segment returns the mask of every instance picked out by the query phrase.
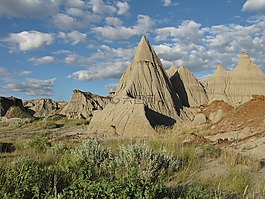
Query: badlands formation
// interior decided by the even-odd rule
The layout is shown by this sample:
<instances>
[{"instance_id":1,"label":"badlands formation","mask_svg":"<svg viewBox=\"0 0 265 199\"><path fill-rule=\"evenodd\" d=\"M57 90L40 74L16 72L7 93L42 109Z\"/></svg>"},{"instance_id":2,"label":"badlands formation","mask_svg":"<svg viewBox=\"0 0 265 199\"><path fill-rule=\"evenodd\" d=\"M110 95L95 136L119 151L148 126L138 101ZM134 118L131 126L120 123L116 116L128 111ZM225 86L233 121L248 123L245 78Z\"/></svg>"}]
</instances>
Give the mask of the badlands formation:
<instances>
[{"instance_id":1,"label":"badlands formation","mask_svg":"<svg viewBox=\"0 0 265 199\"><path fill-rule=\"evenodd\" d=\"M238 63L233 71L226 71L219 63L213 76L201 82L184 66L177 68L173 66L169 69L165 71L159 58L145 36L144 35L139 43L133 60L122 76L114 97L103 110L95 113L88 128L88 132L103 135L127 135L132 136L145 135L152 131L159 126L171 126L177 123L194 121L198 124L202 124L208 121L214 124L218 122L231 111L238 106L252 99L252 95L265 95L265 74L255 65L246 52L241 53ZM210 107L215 107L216 109L209 113Z\"/></svg>"},{"instance_id":2,"label":"badlands formation","mask_svg":"<svg viewBox=\"0 0 265 199\"><path fill-rule=\"evenodd\" d=\"M58 114L62 115L68 118L77 118L92 119L88 129L89 134L105 136L111 135L144 136L154 132L157 126L170 126L184 122L200 124L209 123L213 125L212 130L217 133L235 130L241 130L249 126L251 132L265 133L265 117L261 110L265 110L264 102L265 90L265 75L260 69L250 58L246 52L242 52L234 70L228 71L218 64L214 74L210 77L200 82L188 69L183 66L178 68L174 66L165 71L159 58L145 36L143 36L140 41L136 50L134 58L131 63L127 68L121 78L115 94L103 97L87 92L75 90L69 103L63 102L56 102L50 99L40 99L23 101L13 97L6 98L0 97L0 112L1 116L16 117L16 112L21 117L38 117L42 118ZM245 121L243 126L240 121Z\"/></svg>"},{"instance_id":3,"label":"badlands formation","mask_svg":"<svg viewBox=\"0 0 265 199\"><path fill-rule=\"evenodd\" d=\"M110 100L112 98L108 97L104 97L93 94L89 92L83 92L79 90L74 90L70 102L64 107L60 113L60 114L64 115L68 118L82 118L87 119L92 116L94 111L97 110L103 110L103 109Z\"/></svg>"},{"instance_id":4,"label":"badlands formation","mask_svg":"<svg viewBox=\"0 0 265 199\"><path fill-rule=\"evenodd\" d=\"M176 123L185 120L187 117L183 109L183 105L178 95L174 92L173 87L164 69L160 60L154 50L145 36L144 35L139 43L133 60L122 76L115 95L111 101L102 111L95 113L90 123L88 131L92 133L124 135L143 135L154 132L154 127L161 125L170 126Z\"/></svg>"},{"instance_id":5,"label":"badlands formation","mask_svg":"<svg viewBox=\"0 0 265 199\"><path fill-rule=\"evenodd\" d=\"M246 52L242 52L239 59L238 63L233 71L226 71L219 63L217 68L212 77L209 78L203 81L202 82L206 90L210 102L217 100L223 100L228 103L234 106L237 106L244 103L248 101L252 98L252 95L265 95L265 76L264 74L257 65L255 65Z\"/></svg>"}]
</instances>

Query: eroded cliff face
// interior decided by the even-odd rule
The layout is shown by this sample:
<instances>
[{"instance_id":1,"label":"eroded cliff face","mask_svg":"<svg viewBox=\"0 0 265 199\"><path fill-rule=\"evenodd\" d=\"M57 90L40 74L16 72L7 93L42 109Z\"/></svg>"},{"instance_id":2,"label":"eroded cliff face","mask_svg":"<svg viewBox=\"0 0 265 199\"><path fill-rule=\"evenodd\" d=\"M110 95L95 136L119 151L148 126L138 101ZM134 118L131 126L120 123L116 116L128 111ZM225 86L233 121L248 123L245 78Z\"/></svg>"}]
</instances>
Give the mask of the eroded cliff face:
<instances>
[{"instance_id":1,"label":"eroded cliff face","mask_svg":"<svg viewBox=\"0 0 265 199\"><path fill-rule=\"evenodd\" d=\"M226 71L219 63L214 74L210 77L202 82L205 88L210 102L217 100L223 100L228 103L234 106L237 106L251 99L253 95L265 95L265 76L258 66L254 64L254 63L246 52L242 52L240 56L239 60L234 70L230 71Z\"/></svg>"},{"instance_id":2,"label":"eroded cliff face","mask_svg":"<svg viewBox=\"0 0 265 199\"><path fill-rule=\"evenodd\" d=\"M46 117L54 115L59 113L62 109L67 103L65 102L57 102L51 99L45 98L38 98L40 99L28 100L23 101L24 107L26 108L26 112L35 117Z\"/></svg>"},{"instance_id":3,"label":"eroded cliff face","mask_svg":"<svg viewBox=\"0 0 265 199\"><path fill-rule=\"evenodd\" d=\"M89 92L83 92L79 90L74 90L70 101L63 109L60 113L60 114L64 115L69 118L84 118L86 119L92 116L94 111L98 110L102 110L111 99L111 97L104 97L93 94Z\"/></svg>"}]
</instances>

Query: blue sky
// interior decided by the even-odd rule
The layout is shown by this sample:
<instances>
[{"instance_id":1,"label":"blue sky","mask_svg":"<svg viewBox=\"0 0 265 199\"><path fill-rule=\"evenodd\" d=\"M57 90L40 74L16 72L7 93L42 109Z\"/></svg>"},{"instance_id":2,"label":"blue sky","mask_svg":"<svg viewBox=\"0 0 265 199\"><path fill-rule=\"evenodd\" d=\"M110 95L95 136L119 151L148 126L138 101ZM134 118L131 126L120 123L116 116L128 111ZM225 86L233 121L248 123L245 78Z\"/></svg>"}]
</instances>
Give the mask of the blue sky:
<instances>
[{"instance_id":1,"label":"blue sky","mask_svg":"<svg viewBox=\"0 0 265 199\"><path fill-rule=\"evenodd\" d=\"M72 90L77 89L88 91L102 95L107 95L109 91L113 90L123 72L131 61L140 38L145 34L156 51L166 69L173 65L179 66L184 65L194 73L200 79L213 73L217 63L221 63L227 70L234 67L239 57L240 52L247 51L256 64L265 72L265 0L140 0L0 0L0 96L13 96L24 99L32 99L42 97L69 101L72 94Z\"/></svg>"}]
</instances>

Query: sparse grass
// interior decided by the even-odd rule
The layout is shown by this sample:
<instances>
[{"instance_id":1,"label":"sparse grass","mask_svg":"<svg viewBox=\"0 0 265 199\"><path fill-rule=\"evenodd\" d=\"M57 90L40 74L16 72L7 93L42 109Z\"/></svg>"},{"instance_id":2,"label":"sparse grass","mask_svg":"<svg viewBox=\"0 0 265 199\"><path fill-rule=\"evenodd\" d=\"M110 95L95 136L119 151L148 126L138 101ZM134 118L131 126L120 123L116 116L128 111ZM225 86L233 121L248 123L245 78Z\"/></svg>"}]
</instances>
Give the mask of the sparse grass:
<instances>
[{"instance_id":1,"label":"sparse grass","mask_svg":"<svg viewBox=\"0 0 265 199\"><path fill-rule=\"evenodd\" d=\"M254 198L258 196L265 197L265 180L262 176L258 178L261 163L253 157L242 156L234 151L224 151L220 147L210 144L205 145L183 144L189 137L191 132L201 135L205 135L204 129L199 129L189 124L181 124L171 128L159 127L156 134L152 137L132 139L127 138L105 139L101 143L90 140L82 144L63 141L49 144L48 139L49 133L38 135L30 134L31 138L28 142L16 141L17 151L0 160L0 183L11 178L5 175L20 175L24 173L30 176L29 182L23 181L25 183L24 190L20 189L18 177L14 182L16 196L27 189L27 196L45 198L57 196L70 198L87 197L91 198L118 197L155 198L204 198ZM200 174L206 170L205 165L212 161L218 162L216 171L219 164L227 168L221 175L210 175L206 178L202 178ZM62 126L80 125L87 124L88 120L69 120L65 118L48 118L45 122ZM21 157L20 163L21 170L7 169L4 165L10 165ZM0 188L0 194L7 193L12 184L7 184L4 188ZM39 126L43 120L38 120L29 124ZM5 198L12 197L8 195L1 195ZM28 162L22 157L27 157ZM83 195L92 193L95 195ZM6 169L7 173L2 173ZM45 182L45 186L40 181Z\"/></svg>"},{"instance_id":2,"label":"sparse grass","mask_svg":"<svg viewBox=\"0 0 265 199\"><path fill-rule=\"evenodd\" d=\"M243 165L247 166L250 170L250 171L255 172L257 173L260 169L261 165L260 166L260 161L250 156L245 156L234 150L230 150L228 151L224 151L221 156L220 159L221 163L222 163L230 167L234 167L237 165Z\"/></svg>"}]
</instances>

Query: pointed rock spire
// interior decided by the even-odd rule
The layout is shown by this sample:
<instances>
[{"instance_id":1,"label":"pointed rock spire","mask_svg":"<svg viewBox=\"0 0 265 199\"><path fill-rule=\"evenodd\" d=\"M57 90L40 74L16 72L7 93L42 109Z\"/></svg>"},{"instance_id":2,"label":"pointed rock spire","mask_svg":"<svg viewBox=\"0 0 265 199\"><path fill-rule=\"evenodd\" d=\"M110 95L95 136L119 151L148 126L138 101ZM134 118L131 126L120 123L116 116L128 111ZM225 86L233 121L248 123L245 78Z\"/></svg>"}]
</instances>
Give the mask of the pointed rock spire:
<instances>
[{"instance_id":1,"label":"pointed rock spire","mask_svg":"<svg viewBox=\"0 0 265 199\"><path fill-rule=\"evenodd\" d=\"M204 89L200 82L197 79L185 66L181 66L177 71L170 79L172 83L173 87L175 91L179 96L183 105L187 107L193 106L197 106L208 103L208 98Z\"/></svg>"},{"instance_id":2,"label":"pointed rock spire","mask_svg":"<svg viewBox=\"0 0 265 199\"><path fill-rule=\"evenodd\" d=\"M219 63L218 63L215 71L213 75L216 76L226 76L228 72L228 71L224 69L222 65Z\"/></svg>"},{"instance_id":3,"label":"pointed rock spire","mask_svg":"<svg viewBox=\"0 0 265 199\"><path fill-rule=\"evenodd\" d=\"M166 72L169 78L170 78L177 72L178 68L176 66L172 65L167 71L166 69Z\"/></svg>"},{"instance_id":4,"label":"pointed rock spire","mask_svg":"<svg viewBox=\"0 0 265 199\"><path fill-rule=\"evenodd\" d=\"M153 127L160 125L164 125L169 126L174 124L178 120L180 122L185 115L181 109L183 105L177 95L176 95L159 59L154 50L145 36L143 36L139 43L133 60L121 77L120 82L116 90L116 94L112 101L102 111L95 113L89 126L89 132L91 133L104 132L104 134L111 134L111 132L120 135L138 135L136 136L147 134L145 131L154 131Z\"/></svg>"},{"instance_id":5,"label":"pointed rock spire","mask_svg":"<svg viewBox=\"0 0 265 199\"><path fill-rule=\"evenodd\" d=\"M145 35L143 35L137 47L135 54L134 61L148 61L154 63L158 63L156 64L162 65L160 60L157 56L153 48L150 44Z\"/></svg>"},{"instance_id":6,"label":"pointed rock spire","mask_svg":"<svg viewBox=\"0 0 265 199\"><path fill-rule=\"evenodd\" d=\"M216 100L223 100L231 105L236 106L245 102L251 99L252 95L265 95L265 76L258 66L254 64L254 63L246 52L241 52L237 65L233 71L227 71L219 64L213 76L208 78L202 82L206 89L210 102Z\"/></svg>"}]
</instances>

